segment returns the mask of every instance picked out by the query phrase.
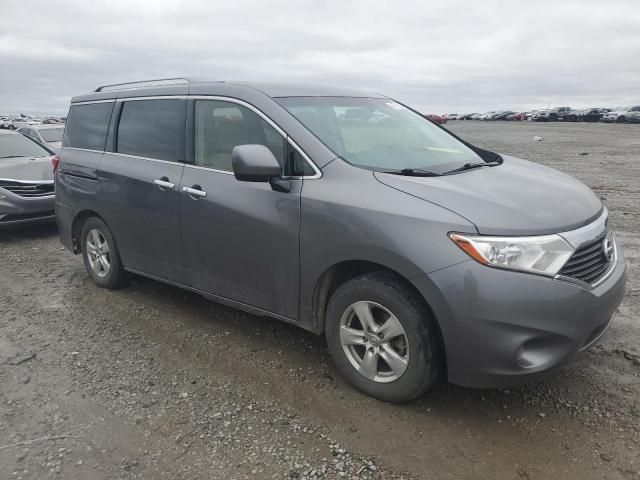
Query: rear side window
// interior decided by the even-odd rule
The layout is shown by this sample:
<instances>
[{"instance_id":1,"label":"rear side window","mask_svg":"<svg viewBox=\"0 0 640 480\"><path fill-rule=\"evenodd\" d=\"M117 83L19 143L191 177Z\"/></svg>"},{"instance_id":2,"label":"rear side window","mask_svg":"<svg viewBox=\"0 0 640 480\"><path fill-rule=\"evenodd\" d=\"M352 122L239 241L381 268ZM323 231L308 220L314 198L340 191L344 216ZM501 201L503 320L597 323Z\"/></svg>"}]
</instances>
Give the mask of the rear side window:
<instances>
[{"instance_id":1,"label":"rear side window","mask_svg":"<svg viewBox=\"0 0 640 480\"><path fill-rule=\"evenodd\" d=\"M168 99L166 100L144 100L128 101L123 104L117 135L116 151L119 153L175 162L184 158L181 152L184 138L186 101L178 99Z\"/></svg>"},{"instance_id":2,"label":"rear side window","mask_svg":"<svg viewBox=\"0 0 640 480\"><path fill-rule=\"evenodd\" d=\"M63 147L69 147L80 148L103 151L112 110L113 110L114 102L97 103L80 105L72 105L70 109L65 129L63 140Z\"/></svg>"},{"instance_id":3,"label":"rear side window","mask_svg":"<svg viewBox=\"0 0 640 480\"><path fill-rule=\"evenodd\" d=\"M224 101L206 100L196 100L195 105L195 165L202 166L224 171L232 171L231 152L235 146L247 144L260 144L269 148L281 165L285 165L286 147L285 139L270 125L261 117L253 111L241 105Z\"/></svg>"}]
</instances>

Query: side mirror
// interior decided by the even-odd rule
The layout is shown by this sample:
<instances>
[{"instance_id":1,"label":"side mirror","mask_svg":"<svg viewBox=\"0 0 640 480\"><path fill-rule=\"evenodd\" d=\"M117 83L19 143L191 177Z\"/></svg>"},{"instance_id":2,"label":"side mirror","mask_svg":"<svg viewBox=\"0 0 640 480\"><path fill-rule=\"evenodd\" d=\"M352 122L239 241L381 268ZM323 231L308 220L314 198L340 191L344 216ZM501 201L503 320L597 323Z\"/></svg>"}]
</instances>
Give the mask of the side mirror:
<instances>
[{"instance_id":1,"label":"side mirror","mask_svg":"<svg viewBox=\"0 0 640 480\"><path fill-rule=\"evenodd\" d=\"M273 154L266 146L254 144L247 144L234 147L232 151L232 167L235 178L240 181L257 182L269 182L272 178L276 178L282 176L282 167Z\"/></svg>"}]
</instances>

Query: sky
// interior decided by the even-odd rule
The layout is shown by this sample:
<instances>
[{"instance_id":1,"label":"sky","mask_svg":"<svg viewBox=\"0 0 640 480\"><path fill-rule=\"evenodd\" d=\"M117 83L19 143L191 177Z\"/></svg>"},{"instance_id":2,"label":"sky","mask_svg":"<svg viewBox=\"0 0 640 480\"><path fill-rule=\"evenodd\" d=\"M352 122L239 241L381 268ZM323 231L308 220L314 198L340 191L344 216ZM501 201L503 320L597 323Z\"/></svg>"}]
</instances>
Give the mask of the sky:
<instances>
[{"instance_id":1,"label":"sky","mask_svg":"<svg viewBox=\"0 0 640 480\"><path fill-rule=\"evenodd\" d=\"M551 106L592 107L640 104L640 0L469 0L399 0L395 1L361 0L228 0L152 0L0 0L0 113L65 114L71 96L89 92L101 84L186 75L209 76L222 80L242 80L307 82L354 87L387 95L427 113L479 112L502 109L521 110Z\"/></svg>"}]
</instances>

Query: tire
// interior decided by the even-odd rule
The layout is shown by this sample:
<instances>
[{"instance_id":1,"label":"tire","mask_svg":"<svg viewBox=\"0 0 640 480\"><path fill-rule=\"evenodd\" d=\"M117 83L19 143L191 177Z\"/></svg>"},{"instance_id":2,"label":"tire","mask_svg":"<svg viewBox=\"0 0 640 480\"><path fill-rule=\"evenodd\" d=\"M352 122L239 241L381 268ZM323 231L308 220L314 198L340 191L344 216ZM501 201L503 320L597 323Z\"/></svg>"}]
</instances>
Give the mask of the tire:
<instances>
[{"instance_id":1,"label":"tire","mask_svg":"<svg viewBox=\"0 0 640 480\"><path fill-rule=\"evenodd\" d=\"M123 268L119 253L113 236L107 225L100 219L96 217L90 217L84 222L81 233L81 245L82 254L86 270L95 284L103 288L111 289L115 289L123 285L126 279L126 273Z\"/></svg>"},{"instance_id":2,"label":"tire","mask_svg":"<svg viewBox=\"0 0 640 480\"><path fill-rule=\"evenodd\" d=\"M616 119L616 123L627 123L627 118L624 116L620 116Z\"/></svg>"},{"instance_id":3,"label":"tire","mask_svg":"<svg viewBox=\"0 0 640 480\"><path fill-rule=\"evenodd\" d=\"M444 358L441 351L439 330L432 314L419 296L404 285L397 276L384 272L374 272L357 277L341 285L332 295L326 312L325 333L330 353L340 373L357 389L379 400L394 403L407 402L420 396L436 383L443 367ZM372 328L367 329L375 334L365 336L366 322ZM384 359L391 359L391 364ZM360 320L361 315L366 321Z\"/></svg>"}]
</instances>

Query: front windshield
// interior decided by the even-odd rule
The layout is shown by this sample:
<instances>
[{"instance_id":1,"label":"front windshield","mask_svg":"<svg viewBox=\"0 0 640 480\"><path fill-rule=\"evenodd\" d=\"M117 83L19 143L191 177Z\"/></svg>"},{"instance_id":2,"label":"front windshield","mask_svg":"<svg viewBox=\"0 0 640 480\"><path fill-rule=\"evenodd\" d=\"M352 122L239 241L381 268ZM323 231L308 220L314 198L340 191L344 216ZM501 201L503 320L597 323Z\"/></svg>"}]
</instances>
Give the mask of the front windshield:
<instances>
[{"instance_id":1,"label":"front windshield","mask_svg":"<svg viewBox=\"0 0 640 480\"><path fill-rule=\"evenodd\" d=\"M63 137L64 127L60 127L58 128L50 128L38 130L45 142L61 142Z\"/></svg>"},{"instance_id":2,"label":"front windshield","mask_svg":"<svg viewBox=\"0 0 640 480\"><path fill-rule=\"evenodd\" d=\"M398 171L406 169L418 169L441 173L468 163L482 162L481 158L471 149L446 132L411 110L389 99L342 97L286 97L276 99L281 104L339 157L354 165L377 171Z\"/></svg>"},{"instance_id":3,"label":"front windshield","mask_svg":"<svg viewBox=\"0 0 640 480\"><path fill-rule=\"evenodd\" d=\"M0 134L0 160L13 157L39 157L51 155L50 153L37 143L34 141L20 134Z\"/></svg>"}]
</instances>

